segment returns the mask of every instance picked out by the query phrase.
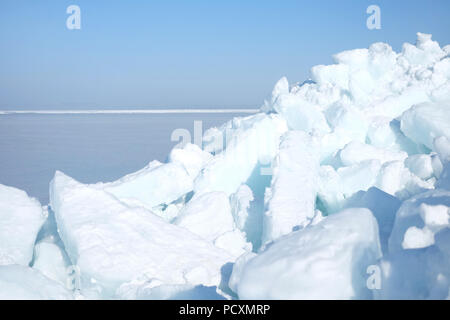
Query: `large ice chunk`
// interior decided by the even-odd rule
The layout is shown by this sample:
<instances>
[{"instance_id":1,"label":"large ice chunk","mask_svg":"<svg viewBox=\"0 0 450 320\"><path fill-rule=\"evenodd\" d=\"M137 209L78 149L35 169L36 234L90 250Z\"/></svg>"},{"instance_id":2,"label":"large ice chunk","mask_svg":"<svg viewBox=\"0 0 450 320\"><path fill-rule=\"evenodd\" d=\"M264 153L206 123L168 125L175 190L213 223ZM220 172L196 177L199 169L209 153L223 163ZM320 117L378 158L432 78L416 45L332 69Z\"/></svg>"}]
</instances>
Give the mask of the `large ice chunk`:
<instances>
[{"instance_id":1,"label":"large ice chunk","mask_svg":"<svg viewBox=\"0 0 450 320\"><path fill-rule=\"evenodd\" d=\"M376 297L383 299L447 299L450 285L450 191L434 190L416 196L404 202L397 213L394 227L389 242L389 254L379 263L382 273L381 290L376 292Z\"/></svg>"},{"instance_id":2,"label":"large ice chunk","mask_svg":"<svg viewBox=\"0 0 450 320\"><path fill-rule=\"evenodd\" d=\"M401 129L403 133L418 144L422 144L431 149L433 148L433 142L436 137L444 136L450 139L450 101L445 102L433 103L425 103L414 106L403 114L401 118Z\"/></svg>"},{"instance_id":3,"label":"large ice chunk","mask_svg":"<svg viewBox=\"0 0 450 320\"><path fill-rule=\"evenodd\" d=\"M446 56L446 53L442 50L437 42L432 40L432 35L418 32L417 35L417 41L415 46L407 43L403 45L403 56L407 59L410 64L415 65L419 65L428 66L432 65L438 61L442 58Z\"/></svg>"},{"instance_id":4,"label":"large ice chunk","mask_svg":"<svg viewBox=\"0 0 450 320\"><path fill-rule=\"evenodd\" d=\"M0 184L0 265L9 264L15 264L28 265L32 258L33 254L33 250L37 235L46 218L46 216L39 202L33 198L29 198L27 194L23 191L12 187L5 186Z\"/></svg>"},{"instance_id":5,"label":"large ice chunk","mask_svg":"<svg viewBox=\"0 0 450 320\"><path fill-rule=\"evenodd\" d=\"M426 181L421 179L412 173L407 169L402 161L393 161L384 164L381 168L375 186L384 191L399 198L399 199L404 200L412 196L428 190L434 189L434 185L433 181Z\"/></svg>"},{"instance_id":6,"label":"large ice chunk","mask_svg":"<svg viewBox=\"0 0 450 320\"><path fill-rule=\"evenodd\" d=\"M309 135L301 131L291 131L283 136L279 153L275 159L270 194L268 201L267 210L264 217L263 234L263 238L262 242L266 243L276 239L281 236L292 232L293 228L297 226L303 227L309 224L314 217L317 188L319 164L318 153Z\"/></svg>"},{"instance_id":7,"label":"large ice chunk","mask_svg":"<svg viewBox=\"0 0 450 320\"><path fill-rule=\"evenodd\" d=\"M350 166L368 160L378 160L382 163L393 161L403 161L408 157L407 153L403 152L398 152L377 148L373 146L356 141L354 141L346 145L340 152L340 157L341 163L345 166Z\"/></svg>"},{"instance_id":8,"label":"large ice chunk","mask_svg":"<svg viewBox=\"0 0 450 320\"><path fill-rule=\"evenodd\" d=\"M342 167L337 170L330 166L321 166L319 170L318 199L326 213L330 213L337 212L345 206L346 200L359 191L365 191L375 185L381 166L379 160L369 160L347 167Z\"/></svg>"},{"instance_id":9,"label":"large ice chunk","mask_svg":"<svg viewBox=\"0 0 450 320\"><path fill-rule=\"evenodd\" d=\"M255 168L260 164L270 166L272 160L276 154L278 149L280 136L287 131L286 123L282 118L277 115L256 114L256 115L244 118L235 118L232 123L232 128L224 128L223 134L226 135L226 149L214 157L205 167L202 172L195 181L195 186L194 190L196 194L200 194L213 191L222 191L229 195L235 193L241 184L245 183L250 177Z\"/></svg>"},{"instance_id":10,"label":"large ice chunk","mask_svg":"<svg viewBox=\"0 0 450 320\"><path fill-rule=\"evenodd\" d=\"M329 132L330 129L319 105L303 99L301 95L289 92L289 86L287 78L283 76L276 84L273 90L270 100L266 101L264 106L262 107L262 111L268 112L275 111L280 114L285 118L290 129L298 130L302 130L307 132L316 131L323 133Z\"/></svg>"},{"instance_id":11,"label":"large ice chunk","mask_svg":"<svg viewBox=\"0 0 450 320\"><path fill-rule=\"evenodd\" d=\"M369 298L373 295L366 287L366 273L367 267L375 263L381 254L376 220L368 209L349 209L327 217L317 224L292 233L277 240L264 251L244 265L240 272L241 276L237 288L237 293L240 299L336 299Z\"/></svg>"},{"instance_id":12,"label":"large ice chunk","mask_svg":"<svg viewBox=\"0 0 450 320\"><path fill-rule=\"evenodd\" d=\"M204 151L194 144L188 143L182 148L174 148L171 152L169 156L169 161L173 163L181 163L192 178L194 180L201 170L213 157L209 152Z\"/></svg>"},{"instance_id":13,"label":"large ice chunk","mask_svg":"<svg viewBox=\"0 0 450 320\"><path fill-rule=\"evenodd\" d=\"M373 187L366 191L361 191L357 193L348 200L345 206L347 208L366 208L370 210L377 220L379 228L381 246L384 253L388 251L388 241L391 234L395 219L396 213L401 205L401 201L392 195L388 194L377 188Z\"/></svg>"},{"instance_id":14,"label":"large ice chunk","mask_svg":"<svg viewBox=\"0 0 450 320\"><path fill-rule=\"evenodd\" d=\"M193 179L181 162L170 162L155 167L150 165L137 172L128 175L114 182L105 184L98 184L97 186L102 189L130 205L141 205L149 209L161 204L169 204L189 192L193 190Z\"/></svg>"},{"instance_id":15,"label":"large ice chunk","mask_svg":"<svg viewBox=\"0 0 450 320\"><path fill-rule=\"evenodd\" d=\"M432 156L425 154L418 154L408 157L405 161L405 166L413 173L417 176L422 179L428 179L432 177L434 173L432 161Z\"/></svg>"},{"instance_id":16,"label":"large ice chunk","mask_svg":"<svg viewBox=\"0 0 450 320\"><path fill-rule=\"evenodd\" d=\"M141 207L129 207L104 191L80 183L57 171L51 183L50 195L51 205L54 211L60 234L71 262L79 267L81 274L81 291L87 296L113 297L116 289L122 284L144 274L165 284L187 284L213 286L220 284L222 266L231 259L228 254L183 228L168 223Z\"/></svg>"},{"instance_id":17,"label":"large ice chunk","mask_svg":"<svg viewBox=\"0 0 450 320\"><path fill-rule=\"evenodd\" d=\"M434 235L445 228L449 228L450 210L450 192L443 190L433 190L415 196L403 203L397 213L393 230L389 242L389 252L394 253L403 249L416 249L428 247L434 244Z\"/></svg>"}]
</instances>

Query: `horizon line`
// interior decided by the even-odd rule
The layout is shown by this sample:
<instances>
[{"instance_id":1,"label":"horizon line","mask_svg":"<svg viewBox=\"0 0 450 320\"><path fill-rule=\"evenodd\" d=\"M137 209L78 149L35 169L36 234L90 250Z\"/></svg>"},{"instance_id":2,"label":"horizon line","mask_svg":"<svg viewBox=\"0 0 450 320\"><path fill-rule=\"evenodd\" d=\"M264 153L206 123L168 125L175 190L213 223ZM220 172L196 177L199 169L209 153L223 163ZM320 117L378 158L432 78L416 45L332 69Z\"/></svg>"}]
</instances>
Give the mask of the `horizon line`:
<instances>
[{"instance_id":1,"label":"horizon line","mask_svg":"<svg viewBox=\"0 0 450 320\"><path fill-rule=\"evenodd\" d=\"M178 114L201 113L257 113L261 109L251 108L246 109L114 109L94 110L96 109L88 110L0 110L0 115L17 114Z\"/></svg>"}]
</instances>

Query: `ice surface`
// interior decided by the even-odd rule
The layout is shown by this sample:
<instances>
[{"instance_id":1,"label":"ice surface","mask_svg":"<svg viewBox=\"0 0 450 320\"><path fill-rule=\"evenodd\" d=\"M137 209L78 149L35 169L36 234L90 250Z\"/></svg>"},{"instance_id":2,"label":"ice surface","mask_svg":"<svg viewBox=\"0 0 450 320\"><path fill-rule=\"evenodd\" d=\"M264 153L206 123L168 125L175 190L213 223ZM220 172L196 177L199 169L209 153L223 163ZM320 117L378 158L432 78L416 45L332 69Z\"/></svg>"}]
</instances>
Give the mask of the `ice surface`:
<instances>
[{"instance_id":1,"label":"ice surface","mask_svg":"<svg viewBox=\"0 0 450 320\"><path fill-rule=\"evenodd\" d=\"M230 201L233 215L236 226L241 230L244 230L249 214L248 211L250 204L254 199L253 193L249 186L243 183L238 189L236 193L232 194L230 197Z\"/></svg>"},{"instance_id":2,"label":"ice surface","mask_svg":"<svg viewBox=\"0 0 450 320\"><path fill-rule=\"evenodd\" d=\"M446 102L432 103L427 103L416 105L404 113L401 118L401 129L405 134L407 136L418 144L422 144L431 149L433 148L433 143L434 139L443 136L450 139L450 101Z\"/></svg>"},{"instance_id":3,"label":"ice surface","mask_svg":"<svg viewBox=\"0 0 450 320\"><path fill-rule=\"evenodd\" d=\"M68 290L61 284L48 278L37 270L25 266L17 265L8 265L6 266L0 266L0 300L39 300L43 299L48 300L65 300L74 298L71 292Z\"/></svg>"},{"instance_id":4,"label":"ice surface","mask_svg":"<svg viewBox=\"0 0 450 320\"><path fill-rule=\"evenodd\" d=\"M169 204L189 192L193 189L193 180L184 166L178 162L173 163L169 163L160 165L155 167L149 166L137 172L124 177L117 181L107 184L103 186L104 190L125 202L131 205L142 205L150 209L161 204Z\"/></svg>"},{"instance_id":5,"label":"ice surface","mask_svg":"<svg viewBox=\"0 0 450 320\"><path fill-rule=\"evenodd\" d=\"M234 229L234 221L231 213L231 209L228 197L224 192L210 192L197 197L189 201L185 207L183 208L173 223L187 229L196 234L208 240L213 241L223 234Z\"/></svg>"},{"instance_id":6,"label":"ice surface","mask_svg":"<svg viewBox=\"0 0 450 320\"><path fill-rule=\"evenodd\" d=\"M201 237L206 240L210 241L220 248L224 249L234 256L237 257L251 249L251 244L247 243L244 235L241 231L237 229L234 221L228 196L223 192L209 192L201 195L190 200L180 212L174 222L174 224L184 228Z\"/></svg>"},{"instance_id":7,"label":"ice surface","mask_svg":"<svg viewBox=\"0 0 450 320\"><path fill-rule=\"evenodd\" d=\"M434 190L417 195L404 202L397 213L394 226L389 241L389 252L379 263L382 273L382 289L376 292L375 297L382 299L447 299L450 286L450 201L450 192L443 190Z\"/></svg>"},{"instance_id":8,"label":"ice surface","mask_svg":"<svg viewBox=\"0 0 450 320\"><path fill-rule=\"evenodd\" d=\"M450 192L443 190L433 190L415 196L404 202L397 213L395 222L389 242L389 252L394 253L403 249L415 249L428 247L434 244L434 236L441 230L450 226L449 222Z\"/></svg>"},{"instance_id":9,"label":"ice surface","mask_svg":"<svg viewBox=\"0 0 450 320\"><path fill-rule=\"evenodd\" d=\"M434 174L433 166L432 161L432 156L425 154L416 154L418 155L413 155L409 157L405 160L405 166L414 174L420 178L425 180L431 178Z\"/></svg>"},{"instance_id":10,"label":"ice surface","mask_svg":"<svg viewBox=\"0 0 450 320\"><path fill-rule=\"evenodd\" d=\"M182 148L174 148L171 152L169 156L170 162L175 163L181 163L184 167L190 176L194 179L196 178L200 171L213 157L210 153L204 151L199 147L197 145L188 143Z\"/></svg>"},{"instance_id":11,"label":"ice surface","mask_svg":"<svg viewBox=\"0 0 450 320\"><path fill-rule=\"evenodd\" d=\"M249 252L240 256L235 262L233 266L232 274L231 274L228 285L231 290L236 293L238 292L238 287L242 274L244 268L247 263L252 259L257 256L257 254L253 252Z\"/></svg>"},{"instance_id":12,"label":"ice surface","mask_svg":"<svg viewBox=\"0 0 450 320\"><path fill-rule=\"evenodd\" d=\"M301 131L290 131L282 137L279 152L274 164L270 195L267 200L268 201L267 210L264 217L263 234L263 243L267 243L293 231L293 228L299 226L303 227L309 224L313 218L315 213L315 201L316 201L319 164L316 148L313 144L311 136Z\"/></svg>"},{"instance_id":13,"label":"ice surface","mask_svg":"<svg viewBox=\"0 0 450 320\"><path fill-rule=\"evenodd\" d=\"M381 166L379 160L369 160L347 167L342 167L337 170L330 166L323 166L320 168L319 175L318 196L326 211L326 212L331 213L338 211L345 205L347 199L359 191L365 191L375 185Z\"/></svg>"},{"instance_id":14,"label":"ice surface","mask_svg":"<svg viewBox=\"0 0 450 320\"><path fill-rule=\"evenodd\" d=\"M370 298L373 294L366 288L366 269L381 257L377 223L370 211L366 209L348 209L339 213L327 217L317 224L280 238L258 255L247 262L243 267L238 264L240 279L237 288L237 293L240 299L333 299Z\"/></svg>"},{"instance_id":15,"label":"ice surface","mask_svg":"<svg viewBox=\"0 0 450 320\"><path fill-rule=\"evenodd\" d=\"M224 300L228 297L214 287L208 287L200 285L196 286L188 284L178 285L165 285L161 284L157 281L150 280L146 281L142 280L140 281L136 281L124 284L119 288L117 296L121 299L132 300L197 300Z\"/></svg>"},{"instance_id":16,"label":"ice surface","mask_svg":"<svg viewBox=\"0 0 450 320\"><path fill-rule=\"evenodd\" d=\"M45 222L46 216L39 202L33 198L29 198L27 194L23 191L18 189L6 186L0 184L0 265L11 264L18 264L27 266L31 262L33 255L33 249L39 231L41 227Z\"/></svg>"},{"instance_id":17,"label":"ice surface","mask_svg":"<svg viewBox=\"0 0 450 320\"><path fill-rule=\"evenodd\" d=\"M450 286L450 260L448 244L450 240L450 233L447 231L441 234L440 240L436 245L421 249L415 249L403 250L396 253L388 255L382 259L379 263L381 270L381 289L374 291L375 298L382 299L447 299Z\"/></svg>"},{"instance_id":18,"label":"ice surface","mask_svg":"<svg viewBox=\"0 0 450 320\"><path fill-rule=\"evenodd\" d=\"M367 160L378 160L382 163L393 161L403 161L408 157L407 153L403 152L396 152L377 148L373 146L355 141L357 142L352 142L345 146L340 152L340 159L343 166L349 166L360 163Z\"/></svg>"},{"instance_id":19,"label":"ice surface","mask_svg":"<svg viewBox=\"0 0 450 320\"><path fill-rule=\"evenodd\" d=\"M407 199L412 196L428 190L434 189L434 180L425 181L416 176L407 169L402 161L395 161L384 164L381 168L375 186L382 190L403 200Z\"/></svg>"},{"instance_id":20,"label":"ice surface","mask_svg":"<svg viewBox=\"0 0 450 320\"><path fill-rule=\"evenodd\" d=\"M164 284L185 284L213 286L220 284L221 275L220 271L222 266L231 259L227 253L183 228L170 224L142 207L131 207L121 202L106 192L88 185L84 185L57 171L51 185L51 205L54 210L60 233L71 262L80 268L82 293L88 296L113 297L118 286L142 275L159 280Z\"/></svg>"},{"instance_id":21,"label":"ice surface","mask_svg":"<svg viewBox=\"0 0 450 320\"><path fill-rule=\"evenodd\" d=\"M375 187L373 187L366 191L361 191L357 193L348 200L345 206L348 208L369 208L377 220L379 228L380 243L384 254L388 252L388 241L394 224L396 213L401 205L401 201L397 198L391 195L386 193Z\"/></svg>"},{"instance_id":22,"label":"ice surface","mask_svg":"<svg viewBox=\"0 0 450 320\"><path fill-rule=\"evenodd\" d=\"M34 260L32 266L33 268L38 270L44 275L49 278L62 284L62 285L66 285L68 281L68 277L70 272L70 263L67 258L64 251L56 244L48 240L44 240L35 245L34 254Z\"/></svg>"},{"instance_id":23,"label":"ice surface","mask_svg":"<svg viewBox=\"0 0 450 320\"><path fill-rule=\"evenodd\" d=\"M445 164L449 162L450 162L450 139L444 136L439 136L441 137L436 138L433 143L435 151L438 153L441 163Z\"/></svg>"}]
</instances>

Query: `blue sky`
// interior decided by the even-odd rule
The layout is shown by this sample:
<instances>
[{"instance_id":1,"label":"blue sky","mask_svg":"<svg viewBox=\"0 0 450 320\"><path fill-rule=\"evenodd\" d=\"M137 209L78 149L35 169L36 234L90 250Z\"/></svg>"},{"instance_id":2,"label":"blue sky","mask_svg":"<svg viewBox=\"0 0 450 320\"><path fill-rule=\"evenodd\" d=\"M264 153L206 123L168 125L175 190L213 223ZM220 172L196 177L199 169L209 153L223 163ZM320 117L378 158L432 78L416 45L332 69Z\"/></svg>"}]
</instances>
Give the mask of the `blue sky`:
<instances>
[{"instance_id":1,"label":"blue sky","mask_svg":"<svg viewBox=\"0 0 450 320\"><path fill-rule=\"evenodd\" d=\"M450 44L450 0L419 1L407 0L283 1L247 1L243 0L213 1L175 1L53 0L0 0L0 109L94 108L129 107L259 107L279 78L286 75L291 82L302 81L309 77L309 70L313 65L332 63L331 55L343 50L364 47L378 41L387 42L399 51L403 42L415 42L416 32L433 33L433 38L443 45ZM367 30L366 25L366 9L371 3L381 7L382 30ZM66 25L66 9L71 3L81 7L81 30L67 30Z\"/></svg>"}]
</instances>

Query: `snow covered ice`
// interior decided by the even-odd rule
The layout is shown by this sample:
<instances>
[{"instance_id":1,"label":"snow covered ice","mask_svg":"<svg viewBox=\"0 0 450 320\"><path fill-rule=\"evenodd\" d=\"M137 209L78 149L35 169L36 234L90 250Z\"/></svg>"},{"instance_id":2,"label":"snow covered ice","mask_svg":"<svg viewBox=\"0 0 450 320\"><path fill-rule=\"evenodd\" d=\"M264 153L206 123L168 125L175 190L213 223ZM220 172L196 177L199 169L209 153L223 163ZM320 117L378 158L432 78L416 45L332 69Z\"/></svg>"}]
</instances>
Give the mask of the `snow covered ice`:
<instances>
[{"instance_id":1,"label":"snow covered ice","mask_svg":"<svg viewBox=\"0 0 450 320\"><path fill-rule=\"evenodd\" d=\"M31 262L33 255L33 250L39 230L44 223L46 218L45 214L39 202L35 199L29 198L27 194L23 191L15 188L0 185L0 265L11 264L18 264L27 266Z\"/></svg>"},{"instance_id":2,"label":"snow covered ice","mask_svg":"<svg viewBox=\"0 0 450 320\"><path fill-rule=\"evenodd\" d=\"M51 183L51 205L54 211L60 234L71 261L79 267L83 294L94 297L114 297L116 291L120 285L143 276L147 278L163 284L185 284L218 286L220 283L221 267L232 259L226 251L216 247L208 241L183 228L168 223L143 207L131 207L106 192L80 183L58 172Z\"/></svg>"},{"instance_id":3,"label":"snow covered ice","mask_svg":"<svg viewBox=\"0 0 450 320\"><path fill-rule=\"evenodd\" d=\"M381 256L381 251L379 243L377 223L370 210L364 209L349 209L333 215L323 220L316 225L297 231L281 238L255 257L247 262L240 273L240 277L237 287L237 293L240 298L247 299L336 299L367 298L371 297L371 292L365 286L365 278L367 266L375 263Z\"/></svg>"},{"instance_id":4,"label":"snow covered ice","mask_svg":"<svg viewBox=\"0 0 450 320\"><path fill-rule=\"evenodd\" d=\"M38 300L42 299L51 300L59 300L74 299L72 292L68 290L65 286L48 278L38 271L38 270L24 266L11 264L13 265L0 266L0 299L3 300Z\"/></svg>"},{"instance_id":5,"label":"snow covered ice","mask_svg":"<svg viewBox=\"0 0 450 320\"><path fill-rule=\"evenodd\" d=\"M257 114L234 118L219 127L210 128L204 132L202 145L186 144L172 149L165 163L152 161L144 168L112 182L84 184L58 171L50 184L50 203L42 205L20 190L0 185L0 298L9 299L387 299L447 299L450 294L450 46L441 47L430 35L418 33L416 45L405 43L400 53L394 52L388 44L376 43L367 48L344 51L333 56L335 64L314 66L311 70L311 79L291 86L287 78L281 78Z\"/></svg>"},{"instance_id":6,"label":"snow covered ice","mask_svg":"<svg viewBox=\"0 0 450 320\"><path fill-rule=\"evenodd\" d=\"M283 235L290 233L295 226L307 226L315 216L315 202L317 193L316 188L318 180L318 160L310 136L301 131L291 131L282 137L279 152L275 160L270 194L267 199L268 207L264 217L263 236L263 243L272 241Z\"/></svg>"}]
</instances>

